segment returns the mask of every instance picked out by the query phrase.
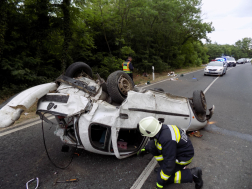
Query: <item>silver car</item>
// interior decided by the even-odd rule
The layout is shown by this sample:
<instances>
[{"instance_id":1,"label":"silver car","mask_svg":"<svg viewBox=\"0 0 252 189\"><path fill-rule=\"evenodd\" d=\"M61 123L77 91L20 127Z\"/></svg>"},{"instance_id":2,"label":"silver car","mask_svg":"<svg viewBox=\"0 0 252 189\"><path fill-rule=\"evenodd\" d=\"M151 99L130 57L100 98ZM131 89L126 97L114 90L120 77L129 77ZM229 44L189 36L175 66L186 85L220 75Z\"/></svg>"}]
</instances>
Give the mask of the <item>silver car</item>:
<instances>
[{"instance_id":1,"label":"silver car","mask_svg":"<svg viewBox=\"0 0 252 189\"><path fill-rule=\"evenodd\" d=\"M225 63L223 62L217 61L213 61L209 63L204 70L204 75L219 75L224 76L222 75L226 74L227 67Z\"/></svg>"},{"instance_id":2,"label":"silver car","mask_svg":"<svg viewBox=\"0 0 252 189\"><path fill-rule=\"evenodd\" d=\"M244 58L239 59L237 60L237 64L245 64L246 62Z\"/></svg>"}]
</instances>

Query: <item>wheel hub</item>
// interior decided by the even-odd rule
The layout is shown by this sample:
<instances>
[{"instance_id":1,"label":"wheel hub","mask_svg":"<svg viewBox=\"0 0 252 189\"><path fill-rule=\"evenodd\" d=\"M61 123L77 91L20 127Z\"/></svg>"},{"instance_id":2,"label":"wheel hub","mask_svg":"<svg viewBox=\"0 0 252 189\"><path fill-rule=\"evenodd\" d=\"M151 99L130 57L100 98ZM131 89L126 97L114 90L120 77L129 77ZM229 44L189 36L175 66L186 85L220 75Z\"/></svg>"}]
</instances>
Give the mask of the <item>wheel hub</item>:
<instances>
[{"instance_id":1,"label":"wheel hub","mask_svg":"<svg viewBox=\"0 0 252 189\"><path fill-rule=\"evenodd\" d=\"M131 85L129 81L125 77L121 76L118 81L118 87L121 93L125 96L127 96L127 92L131 89Z\"/></svg>"}]
</instances>

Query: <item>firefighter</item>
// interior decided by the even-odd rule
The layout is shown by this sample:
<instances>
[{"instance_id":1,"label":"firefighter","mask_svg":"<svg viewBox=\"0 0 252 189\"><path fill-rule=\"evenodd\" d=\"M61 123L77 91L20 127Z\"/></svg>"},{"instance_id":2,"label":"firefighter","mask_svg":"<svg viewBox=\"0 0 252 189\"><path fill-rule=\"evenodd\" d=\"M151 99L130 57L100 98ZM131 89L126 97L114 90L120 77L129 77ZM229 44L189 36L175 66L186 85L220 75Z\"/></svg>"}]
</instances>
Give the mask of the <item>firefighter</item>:
<instances>
[{"instance_id":1,"label":"firefighter","mask_svg":"<svg viewBox=\"0 0 252 189\"><path fill-rule=\"evenodd\" d=\"M194 149L190 140L184 131L174 125L169 125L163 124L153 117L152 116L144 118L139 122L138 127L139 130L143 136L147 136L151 139L145 147L138 152L138 155L143 155L147 153L151 153L159 163L160 167L155 169L157 173L157 177L156 188L159 189L163 188L165 184L178 183L188 183L195 182L195 188L198 189L202 188L203 184L202 176L202 172L201 168L195 167L191 169L183 169L191 163L194 155Z\"/></svg>"},{"instance_id":2,"label":"firefighter","mask_svg":"<svg viewBox=\"0 0 252 189\"><path fill-rule=\"evenodd\" d=\"M123 71L129 75L131 78L133 82L133 75L132 70L133 72L134 68L131 62L132 61L132 57L129 56L127 60L126 61L122 63Z\"/></svg>"}]
</instances>

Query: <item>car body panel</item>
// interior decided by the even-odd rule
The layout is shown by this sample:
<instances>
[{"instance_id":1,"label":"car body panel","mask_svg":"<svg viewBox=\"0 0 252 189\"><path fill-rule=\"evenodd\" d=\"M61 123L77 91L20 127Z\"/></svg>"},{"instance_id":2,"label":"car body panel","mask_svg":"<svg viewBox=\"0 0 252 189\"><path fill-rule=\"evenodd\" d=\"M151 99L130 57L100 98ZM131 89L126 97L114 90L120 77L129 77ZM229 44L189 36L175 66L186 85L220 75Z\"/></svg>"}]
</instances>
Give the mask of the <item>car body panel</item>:
<instances>
[{"instance_id":1,"label":"car body panel","mask_svg":"<svg viewBox=\"0 0 252 189\"><path fill-rule=\"evenodd\" d=\"M54 134L60 138L64 144L75 146L94 153L105 155L114 155L120 159L128 157L133 155L147 143L149 137L144 137L139 134L133 136L139 136L140 141L135 148L127 150L119 150L118 142L121 131L137 132L137 125L141 119L148 116L152 116L167 124L178 125L181 129L189 131L198 130L206 126L208 117L204 114L204 120L199 121L193 109L191 100L185 97L176 96L168 93L152 90L142 90L138 92L132 90L128 92L127 96L121 105L117 105L109 103L103 99L103 92L101 87L89 79L81 78L77 79L96 87L96 93L92 96L86 92L62 82L59 86L55 83L51 83L37 86L22 92L13 99L5 106L0 111L0 119L10 119L3 116L5 108L11 108L9 114L20 114L21 109L12 109L23 105L27 109L38 99L37 115L38 113L44 121L56 126ZM92 139L92 133L94 133L96 126L100 127L105 134L104 143L102 147L97 147L95 143L100 141ZM46 113L54 115L57 122L56 124L49 121L42 113ZM74 138L71 138L69 130L67 135L66 127L73 129ZM7 126L15 121L11 118L12 122L0 126ZM61 123L67 120L65 125ZM55 91L56 89L56 93L49 93ZM15 119L19 118L16 115ZM99 134L98 139L101 138Z\"/></svg>"},{"instance_id":2,"label":"car body panel","mask_svg":"<svg viewBox=\"0 0 252 189\"><path fill-rule=\"evenodd\" d=\"M54 114L62 115L63 113L65 116L66 117L70 117L77 114L81 114L85 109L89 102L90 101L86 98L82 96L76 95L70 95L62 93L50 93L46 95L50 97L50 96L57 97L57 95L59 99L65 96L69 97L68 98L67 102L58 102L54 100L53 102L49 99L42 99L43 102L38 103L37 111L43 110L45 110L55 112ZM50 104L52 107L49 109Z\"/></svg>"},{"instance_id":3,"label":"car body panel","mask_svg":"<svg viewBox=\"0 0 252 189\"><path fill-rule=\"evenodd\" d=\"M24 110L29 109L36 101L49 92L57 89L57 84L55 83L47 83L30 88L20 93L16 96L2 108L1 107L0 114L0 118L1 122L0 123L0 127L7 127L13 124L20 116L23 111Z\"/></svg>"}]
</instances>

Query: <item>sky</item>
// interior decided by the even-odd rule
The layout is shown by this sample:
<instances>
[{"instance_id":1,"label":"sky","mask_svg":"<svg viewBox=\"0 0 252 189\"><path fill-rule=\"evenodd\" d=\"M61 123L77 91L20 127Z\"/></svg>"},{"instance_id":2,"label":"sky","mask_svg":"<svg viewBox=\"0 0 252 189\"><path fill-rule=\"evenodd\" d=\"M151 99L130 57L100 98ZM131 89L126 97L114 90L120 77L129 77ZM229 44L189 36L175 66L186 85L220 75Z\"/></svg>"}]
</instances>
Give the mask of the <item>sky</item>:
<instances>
[{"instance_id":1,"label":"sky","mask_svg":"<svg viewBox=\"0 0 252 189\"><path fill-rule=\"evenodd\" d=\"M231 44L229 45L235 44L235 42L243 38L248 37L252 37L252 0L202 0L202 17L204 22L212 22L212 24L215 29L216 30L206 36L210 39L212 43L225 44Z\"/></svg>"}]
</instances>

